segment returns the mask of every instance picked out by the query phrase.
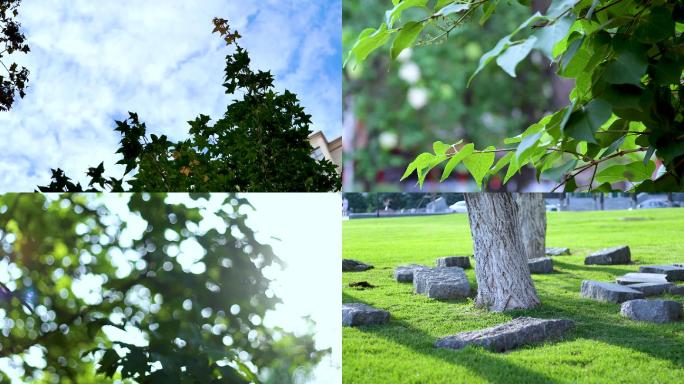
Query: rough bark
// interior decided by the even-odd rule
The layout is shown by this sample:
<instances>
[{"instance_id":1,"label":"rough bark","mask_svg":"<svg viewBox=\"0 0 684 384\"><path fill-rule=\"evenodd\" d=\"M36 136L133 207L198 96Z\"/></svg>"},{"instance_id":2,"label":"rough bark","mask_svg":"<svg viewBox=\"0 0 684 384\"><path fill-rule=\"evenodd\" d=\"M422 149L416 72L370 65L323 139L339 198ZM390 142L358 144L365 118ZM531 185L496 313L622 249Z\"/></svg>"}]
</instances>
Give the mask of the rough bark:
<instances>
[{"instance_id":1,"label":"rough bark","mask_svg":"<svg viewBox=\"0 0 684 384\"><path fill-rule=\"evenodd\" d=\"M539 193L519 193L515 195L519 210L518 220L521 231L522 241L525 253L528 259L545 257L546 218L546 210L543 195Z\"/></svg>"},{"instance_id":2,"label":"rough bark","mask_svg":"<svg viewBox=\"0 0 684 384\"><path fill-rule=\"evenodd\" d=\"M498 312L515 309L521 309L534 307L540 303L535 290L527 264L527 260L521 238L521 233L518 220L518 206L510 193L471 193L465 195L474 247L474 256L476 263L475 270L478 287L476 305L487 308L492 311Z\"/></svg>"}]
</instances>

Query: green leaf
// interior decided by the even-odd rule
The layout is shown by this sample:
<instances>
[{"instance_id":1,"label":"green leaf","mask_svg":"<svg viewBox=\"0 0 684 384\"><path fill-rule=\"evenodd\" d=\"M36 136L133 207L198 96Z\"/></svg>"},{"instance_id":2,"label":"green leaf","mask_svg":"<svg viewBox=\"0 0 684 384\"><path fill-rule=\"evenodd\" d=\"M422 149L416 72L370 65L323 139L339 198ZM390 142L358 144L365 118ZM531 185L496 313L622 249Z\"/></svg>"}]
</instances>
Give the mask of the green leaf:
<instances>
[{"instance_id":1,"label":"green leaf","mask_svg":"<svg viewBox=\"0 0 684 384\"><path fill-rule=\"evenodd\" d=\"M489 63L497 57L511 45L511 38L521 30L525 28L533 22L542 19L547 19L543 16L538 12L537 12L519 26L510 34L499 40L494 48L481 57L476 71L472 74L468 81L467 86L469 87L474 77Z\"/></svg>"},{"instance_id":2,"label":"green leaf","mask_svg":"<svg viewBox=\"0 0 684 384\"><path fill-rule=\"evenodd\" d=\"M510 45L510 36L506 36L500 40L493 49L483 54L479 61L478 66L476 70L471 76L468 81L467 86L469 87L474 77L489 63L493 60Z\"/></svg>"},{"instance_id":3,"label":"green leaf","mask_svg":"<svg viewBox=\"0 0 684 384\"><path fill-rule=\"evenodd\" d=\"M403 50L411 45L415 40L424 28L424 24L418 22L412 21L406 23L402 28L393 42L391 49L391 55L392 59L396 59L396 58Z\"/></svg>"},{"instance_id":4,"label":"green leaf","mask_svg":"<svg viewBox=\"0 0 684 384\"><path fill-rule=\"evenodd\" d=\"M597 143L594 135L603 124L610 119L612 113L610 104L601 99L594 99L581 109L572 113L565 128L565 134L580 141L586 141L592 143Z\"/></svg>"},{"instance_id":5,"label":"green leaf","mask_svg":"<svg viewBox=\"0 0 684 384\"><path fill-rule=\"evenodd\" d=\"M464 164L475 180L477 185L481 188L484 177L488 174L490 168L494 162L495 156L494 152L476 152L462 159ZM489 147L484 150L487 151L495 150L495 147Z\"/></svg>"},{"instance_id":6,"label":"green leaf","mask_svg":"<svg viewBox=\"0 0 684 384\"><path fill-rule=\"evenodd\" d=\"M651 66L652 70L653 78L656 83L661 85L674 84L678 83L682 72L682 68L678 61L672 59L667 57L664 57L655 64Z\"/></svg>"},{"instance_id":7,"label":"green leaf","mask_svg":"<svg viewBox=\"0 0 684 384\"><path fill-rule=\"evenodd\" d=\"M122 378L131 378L136 376L136 374L143 378L147 370L147 358L141 348L133 346L129 346L130 351L126 355L123 360L121 375L122 375Z\"/></svg>"},{"instance_id":8,"label":"green leaf","mask_svg":"<svg viewBox=\"0 0 684 384\"><path fill-rule=\"evenodd\" d=\"M566 174L573 170L578 162L578 159L572 159L567 161L556 167L543 171L542 175L545 179L557 181L561 181Z\"/></svg>"},{"instance_id":9,"label":"green leaf","mask_svg":"<svg viewBox=\"0 0 684 384\"><path fill-rule=\"evenodd\" d=\"M597 183L612 183L625 181L636 182L640 182L647 179L650 179L655 169L655 163L651 161L646 164L642 161L635 161L628 164L619 164L607 167L597 173L595 179Z\"/></svg>"},{"instance_id":10,"label":"green leaf","mask_svg":"<svg viewBox=\"0 0 684 384\"><path fill-rule=\"evenodd\" d=\"M561 58L559 74L564 77L569 77L573 78L578 76L583 72L591 58L593 53L589 47L585 44L585 36L573 41L566 52Z\"/></svg>"},{"instance_id":11,"label":"green leaf","mask_svg":"<svg viewBox=\"0 0 684 384\"><path fill-rule=\"evenodd\" d=\"M564 192L574 192L577 188L575 177L573 177L567 180L566 181L564 187Z\"/></svg>"},{"instance_id":12,"label":"green leaf","mask_svg":"<svg viewBox=\"0 0 684 384\"><path fill-rule=\"evenodd\" d=\"M369 28L362 31L353 47L351 49L344 64L345 66L352 54L355 56L357 62L361 62L366 59L367 56L375 50L384 45L389 39L391 34L384 22L377 30Z\"/></svg>"},{"instance_id":13,"label":"green leaf","mask_svg":"<svg viewBox=\"0 0 684 384\"><path fill-rule=\"evenodd\" d=\"M626 135L623 135L612 143L608 147L601 155L599 158L604 158L609 155L617 151L623 143L625 141Z\"/></svg>"},{"instance_id":14,"label":"green leaf","mask_svg":"<svg viewBox=\"0 0 684 384\"><path fill-rule=\"evenodd\" d=\"M516 174L522 167L528 163L529 163L529 158L525 159L518 160L515 156L512 156L506 174L504 178L504 184L508 182L508 180Z\"/></svg>"},{"instance_id":15,"label":"green leaf","mask_svg":"<svg viewBox=\"0 0 684 384\"><path fill-rule=\"evenodd\" d=\"M537 40L536 36L531 36L520 44L511 45L501 54L497 57L496 62L500 67L512 77L516 77L515 69L519 62L523 60L530 52L534 46Z\"/></svg>"},{"instance_id":16,"label":"green leaf","mask_svg":"<svg viewBox=\"0 0 684 384\"><path fill-rule=\"evenodd\" d=\"M100 365L97 370L98 373L104 373L106 377L113 377L118 367L118 362L120 358L116 351L113 349L108 349L98 363Z\"/></svg>"},{"instance_id":17,"label":"green leaf","mask_svg":"<svg viewBox=\"0 0 684 384\"><path fill-rule=\"evenodd\" d=\"M575 20L574 15L566 16L559 19L554 23L539 29L539 30L532 35L537 37L534 48L536 48L546 55L549 60L554 60L553 47L566 36Z\"/></svg>"},{"instance_id":18,"label":"green leaf","mask_svg":"<svg viewBox=\"0 0 684 384\"><path fill-rule=\"evenodd\" d=\"M646 71L648 64L645 51L636 45L632 45L618 54L617 58L607 64L603 78L606 82L614 84L630 84L641 85L641 79Z\"/></svg>"},{"instance_id":19,"label":"green leaf","mask_svg":"<svg viewBox=\"0 0 684 384\"><path fill-rule=\"evenodd\" d=\"M546 14L546 16L550 18L554 18L559 16L574 6L579 0L555 0L551 2L551 3Z\"/></svg>"},{"instance_id":20,"label":"green leaf","mask_svg":"<svg viewBox=\"0 0 684 384\"><path fill-rule=\"evenodd\" d=\"M415 160L409 164L405 172L400 180L403 180L416 170L422 169L426 167L431 162L434 157L434 155L430 153L423 153L417 156Z\"/></svg>"},{"instance_id":21,"label":"green leaf","mask_svg":"<svg viewBox=\"0 0 684 384\"><path fill-rule=\"evenodd\" d=\"M459 3L455 2L444 7L434 15L437 16L446 16L451 14L460 12L466 10L470 8L470 4L464 3Z\"/></svg>"},{"instance_id":22,"label":"green leaf","mask_svg":"<svg viewBox=\"0 0 684 384\"><path fill-rule=\"evenodd\" d=\"M479 25L483 26L486 22L492 15L494 13L499 2L499 0L493 0L486 3L483 8L483 14L479 21Z\"/></svg>"},{"instance_id":23,"label":"green leaf","mask_svg":"<svg viewBox=\"0 0 684 384\"><path fill-rule=\"evenodd\" d=\"M433 150L436 155L444 155L451 147L452 146L441 141L437 141L433 143Z\"/></svg>"},{"instance_id":24,"label":"green leaf","mask_svg":"<svg viewBox=\"0 0 684 384\"><path fill-rule=\"evenodd\" d=\"M542 133L535 133L537 134L532 134L524 137L521 142L518 146L516 150L516 158L519 160L529 154L530 150L534 149L542 135Z\"/></svg>"},{"instance_id":25,"label":"green leaf","mask_svg":"<svg viewBox=\"0 0 684 384\"><path fill-rule=\"evenodd\" d=\"M442 182L447 179L453 170L463 159L471 154L474 150L474 144L472 143L467 144L459 151L452 156L447 163L444 169L440 182Z\"/></svg>"},{"instance_id":26,"label":"green leaf","mask_svg":"<svg viewBox=\"0 0 684 384\"><path fill-rule=\"evenodd\" d=\"M606 87L601 97L610 103L614 109L630 109L641 110L641 100L644 95L643 89L637 86L629 84L613 84Z\"/></svg>"},{"instance_id":27,"label":"green leaf","mask_svg":"<svg viewBox=\"0 0 684 384\"><path fill-rule=\"evenodd\" d=\"M428 0L403 0L395 5L393 9L387 11L385 15L387 28L392 28L395 21L400 18L403 11L409 8L414 7L423 7L427 4Z\"/></svg>"},{"instance_id":28,"label":"green leaf","mask_svg":"<svg viewBox=\"0 0 684 384\"><path fill-rule=\"evenodd\" d=\"M489 173L491 174L495 174L499 172L502 168L510 163L512 158L514 157L514 153L515 152L511 151L507 153L496 162L495 166L491 169Z\"/></svg>"},{"instance_id":29,"label":"green leaf","mask_svg":"<svg viewBox=\"0 0 684 384\"><path fill-rule=\"evenodd\" d=\"M672 16L672 12L666 6L658 6L650 8L650 12L640 23L636 30L635 35L638 40L647 43L656 43L675 35L675 23Z\"/></svg>"},{"instance_id":30,"label":"green leaf","mask_svg":"<svg viewBox=\"0 0 684 384\"><path fill-rule=\"evenodd\" d=\"M652 146L649 146L647 151L644 157L643 161L645 165L649 162L654 153L656 148Z\"/></svg>"}]
</instances>

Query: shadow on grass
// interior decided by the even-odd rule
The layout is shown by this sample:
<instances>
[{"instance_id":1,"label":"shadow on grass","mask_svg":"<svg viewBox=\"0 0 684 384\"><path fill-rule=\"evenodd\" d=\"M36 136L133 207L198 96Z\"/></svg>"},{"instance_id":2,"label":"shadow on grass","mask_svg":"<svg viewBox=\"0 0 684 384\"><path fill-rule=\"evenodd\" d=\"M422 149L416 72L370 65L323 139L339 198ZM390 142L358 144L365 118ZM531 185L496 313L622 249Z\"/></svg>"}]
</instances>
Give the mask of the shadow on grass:
<instances>
[{"instance_id":1,"label":"shadow on grass","mask_svg":"<svg viewBox=\"0 0 684 384\"><path fill-rule=\"evenodd\" d=\"M432 335L414 327L407 322L393 319L390 312L390 323L383 325L374 325L355 327L361 331L371 333L376 336L382 337L396 343L410 348L419 353L443 360L448 363L461 365L488 382L500 382L502 377L517 378L522 382L535 383L552 383L556 381L552 378L543 374L512 363L497 356L499 354L476 347L469 347L459 350L440 349L433 346L435 339ZM357 302L369 304L347 293L343 293L343 303Z\"/></svg>"},{"instance_id":2,"label":"shadow on grass","mask_svg":"<svg viewBox=\"0 0 684 384\"><path fill-rule=\"evenodd\" d=\"M580 298L578 293L576 298L561 296L542 298L542 306L528 310L519 310L507 312L512 317L528 316L542 318L561 318L575 321L575 328L567 332L562 340L548 341L552 343L561 343L581 339L585 339L633 350L661 360L668 361L678 368L684 368L684 334L681 328L684 322L662 324L646 323L627 320L623 321L616 321L615 317L620 310L619 304L597 302ZM458 351L433 348L436 337L404 321L392 319L390 314L390 323L386 325L361 327L359 329L407 347L432 358L438 358L446 362L463 366L484 379L494 383L504 377L510 377L512 382L522 377L524 382L554 382L558 379L513 363L506 359L501 358L499 354L476 347L469 347ZM364 302L351 295L343 293L343 302ZM541 344L535 343L526 348L542 348Z\"/></svg>"},{"instance_id":3,"label":"shadow on grass","mask_svg":"<svg viewBox=\"0 0 684 384\"><path fill-rule=\"evenodd\" d=\"M663 324L649 323L629 320L615 321L615 316L619 316L620 304L607 303L581 298L577 292L576 298L570 298L566 296L559 296L552 298L542 298L542 305L538 308L522 311L516 311L516 315L534 316L544 318L561 318L570 319L576 321L576 327L566 335L565 340L588 339L637 351L659 359L669 361L680 368L684 367L684 334L680 329L684 325L682 321Z\"/></svg>"},{"instance_id":4,"label":"shadow on grass","mask_svg":"<svg viewBox=\"0 0 684 384\"><path fill-rule=\"evenodd\" d=\"M636 271L633 265L606 266L598 265L580 265L572 264L554 259L554 266L557 266L569 271L578 271L601 272L611 274L616 276L621 275L632 272L638 272L638 267Z\"/></svg>"}]
</instances>

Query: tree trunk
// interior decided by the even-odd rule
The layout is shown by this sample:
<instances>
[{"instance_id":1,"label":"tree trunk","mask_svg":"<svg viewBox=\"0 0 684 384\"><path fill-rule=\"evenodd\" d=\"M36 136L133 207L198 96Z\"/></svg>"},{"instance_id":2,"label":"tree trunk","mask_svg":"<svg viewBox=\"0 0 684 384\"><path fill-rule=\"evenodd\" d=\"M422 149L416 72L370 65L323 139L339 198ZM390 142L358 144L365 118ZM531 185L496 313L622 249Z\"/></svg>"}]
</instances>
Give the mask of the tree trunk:
<instances>
[{"instance_id":1,"label":"tree trunk","mask_svg":"<svg viewBox=\"0 0 684 384\"><path fill-rule=\"evenodd\" d=\"M545 256L546 218L546 211L545 202L542 194L538 193L519 193L515 195L519 210L518 220L521 232L523 248L528 259L543 257Z\"/></svg>"},{"instance_id":2,"label":"tree trunk","mask_svg":"<svg viewBox=\"0 0 684 384\"><path fill-rule=\"evenodd\" d=\"M518 206L510 193L470 193L465 195L474 247L475 271L478 287L476 305L487 308L492 311L499 312L508 310L534 307L540 303L530 275L518 220Z\"/></svg>"}]
</instances>

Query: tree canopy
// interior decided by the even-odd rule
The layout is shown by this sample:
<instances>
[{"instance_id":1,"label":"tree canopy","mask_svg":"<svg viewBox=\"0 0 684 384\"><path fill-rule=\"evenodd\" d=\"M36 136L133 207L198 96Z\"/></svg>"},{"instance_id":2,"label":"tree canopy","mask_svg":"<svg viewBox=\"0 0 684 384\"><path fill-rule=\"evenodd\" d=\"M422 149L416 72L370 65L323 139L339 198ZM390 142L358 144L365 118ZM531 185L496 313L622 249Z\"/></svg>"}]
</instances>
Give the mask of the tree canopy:
<instances>
[{"instance_id":1,"label":"tree canopy","mask_svg":"<svg viewBox=\"0 0 684 384\"><path fill-rule=\"evenodd\" d=\"M5 64L3 58L7 55L11 55L16 52L23 53L27 53L31 50L26 43L26 39L24 35L21 31L21 25L16 19L18 15L18 10L21 0L3 0L0 4L0 29L2 32L0 36L0 63L6 73L0 74L0 111L8 111L14 103L16 93L22 98L25 96L25 89L27 85L29 72L27 68L23 67L19 67L17 63Z\"/></svg>"},{"instance_id":2,"label":"tree canopy","mask_svg":"<svg viewBox=\"0 0 684 384\"><path fill-rule=\"evenodd\" d=\"M556 64L558 74L576 81L566 106L545 116L519 135L505 140L507 147L476 149L473 144L454 138L434 142L432 153L421 153L407 168L403 178L415 172L421 185L429 171L439 165L444 164L441 180L445 180L459 163L463 163L478 184L502 172L504 184L524 166L529 164L536 168L537 175L558 180L555 190L576 191L611 191L615 183L624 182L634 191L665 191L684 190L684 139L681 77L684 64L683 38L684 6L683 1L587 0L554 0L544 14L537 12L497 42L491 50L481 56L478 66L467 83L478 88L477 76L488 64L495 63L509 75L516 76L516 66L535 49ZM403 50L416 44L421 36L447 37L474 18L483 26L496 11L505 12L509 4L495 0L465 1L394 0L379 28L368 28L360 34L348 57L357 61L364 60L370 53L391 41L390 55L395 58ZM407 10L419 10L421 16L405 17ZM504 153L497 161L495 153Z\"/></svg>"},{"instance_id":3,"label":"tree canopy","mask_svg":"<svg viewBox=\"0 0 684 384\"><path fill-rule=\"evenodd\" d=\"M105 176L104 162L87 170L89 181L86 190L93 191L105 190L116 191L175 191L198 192L225 191L326 191L339 190L341 182L335 166L331 161L312 159L309 140L311 118L300 105L296 95L288 90L278 94L274 89L274 78L270 72L250 70L250 56L238 43L240 36L237 31L232 32L227 21L216 18L214 22L214 31L222 36L228 46L234 46L234 51L227 55L224 86L227 94L236 96L229 105L224 116L211 125L209 116L201 115L189 123L189 139L172 143L165 135L147 135L147 128L136 113L130 112L126 120L116 122L116 131L122 135L118 152L123 158L116 163L125 166L124 175L118 178ZM76 192L84 190L80 183L73 181L60 168L52 169L52 178L49 185L37 187L44 192Z\"/></svg>"},{"instance_id":4,"label":"tree canopy","mask_svg":"<svg viewBox=\"0 0 684 384\"><path fill-rule=\"evenodd\" d=\"M228 195L216 212L205 203L206 195L191 195L194 204L166 202L166 194L97 195L93 194L8 194L0 196L0 356L23 373L22 381L73 383L90 382L111 382L115 379L141 383L230 383L253 382L290 383L296 371L307 371L328 352L316 350L311 334L294 335L279 328L265 327L263 317L279 300L262 273L263 269L282 264L269 245L257 241L253 231L246 223L249 202L241 196ZM207 231L199 229L204 219L220 222ZM136 337L123 339L115 334L117 328ZM9 379L0 372L0 382L8 383Z\"/></svg>"}]
</instances>

